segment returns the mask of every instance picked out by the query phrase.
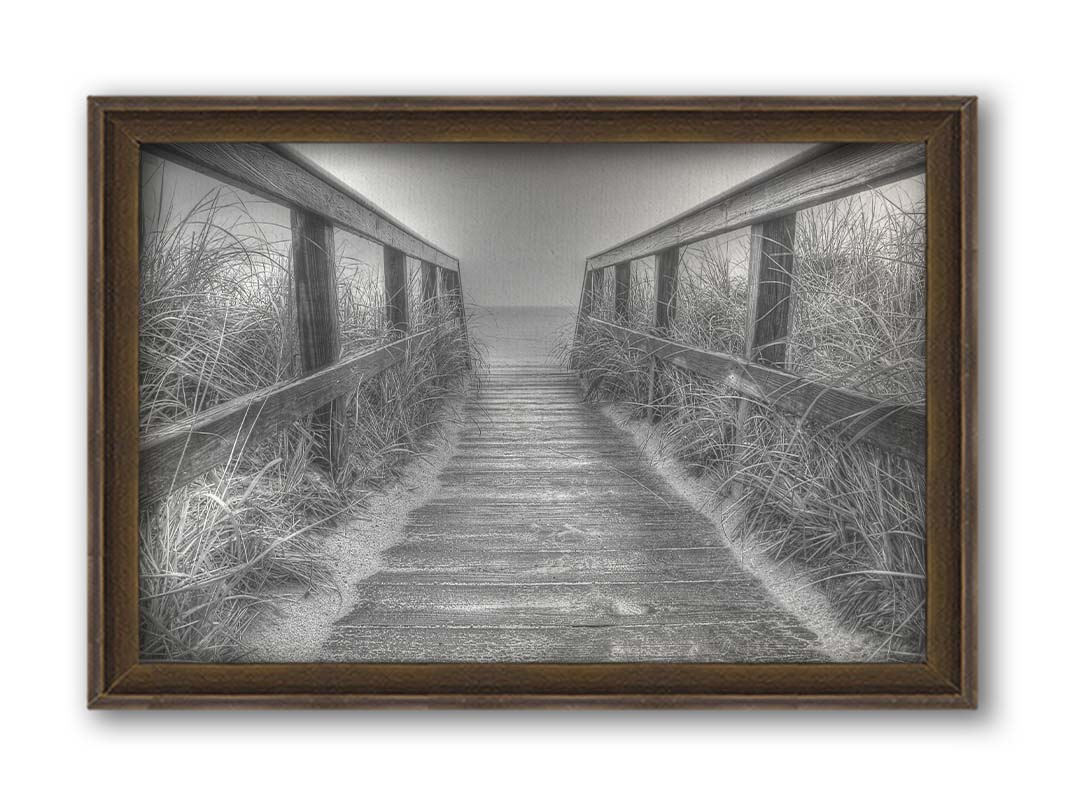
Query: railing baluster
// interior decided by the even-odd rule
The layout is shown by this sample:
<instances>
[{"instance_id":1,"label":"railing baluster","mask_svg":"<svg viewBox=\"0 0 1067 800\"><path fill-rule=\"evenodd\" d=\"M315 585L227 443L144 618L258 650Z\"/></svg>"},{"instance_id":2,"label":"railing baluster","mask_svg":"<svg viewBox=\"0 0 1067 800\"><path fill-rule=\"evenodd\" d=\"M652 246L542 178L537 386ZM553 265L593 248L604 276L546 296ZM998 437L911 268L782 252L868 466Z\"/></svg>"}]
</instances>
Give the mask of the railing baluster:
<instances>
[{"instance_id":1,"label":"railing baluster","mask_svg":"<svg viewBox=\"0 0 1067 800\"><path fill-rule=\"evenodd\" d=\"M466 354L466 362L468 369L472 366L472 359L470 343L467 326L467 317L465 309L465 302L462 281L462 274L457 267L456 274L456 291L458 302L458 309L461 328Z\"/></svg>"},{"instance_id":2,"label":"railing baluster","mask_svg":"<svg viewBox=\"0 0 1067 800\"><path fill-rule=\"evenodd\" d=\"M406 257L403 251L387 246L384 249L384 281L387 324L393 335L399 337L407 334L408 329L408 312L406 270Z\"/></svg>"},{"instance_id":3,"label":"railing baluster","mask_svg":"<svg viewBox=\"0 0 1067 800\"><path fill-rule=\"evenodd\" d=\"M424 260L420 262L421 284L421 294L423 306L425 311L430 314L437 311L438 307L438 270L437 266L430 262Z\"/></svg>"},{"instance_id":4,"label":"railing baluster","mask_svg":"<svg viewBox=\"0 0 1067 800\"><path fill-rule=\"evenodd\" d=\"M443 270L442 274L444 294L447 301L449 312L451 314L460 314L459 306L460 302L457 273L452 270Z\"/></svg>"},{"instance_id":5,"label":"railing baluster","mask_svg":"<svg viewBox=\"0 0 1067 800\"><path fill-rule=\"evenodd\" d=\"M676 288L677 272L680 256L680 248L673 247L656 254L655 309L654 331L661 336L669 336L676 308ZM662 416L658 407L658 358L650 357L648 404L650 416L654 421Z\"/></svg>"},{"instance_id":6,"label":"railing baluster","mask_svg":"<svg viewBox=\"0 0 1067 800\"><path fill-rule=\"evenodd\" d=\"M468 368L472 365L472 360L463 293L462 282L462 276L460 271L443 268L439 270L441 276L442 290L446 310L448 315L457 317L466 350L466 360Z\"/></svg>"},{"instance_id":7,"label":"railing baluster","mask_svg":"<svg viewBox=\"0 0 1067 800\"><path fill-rule=\"evenodd\" d=\"M778 369L785 369L788 358L788 341L790 324L796 214L790 214L752 226L749 264L748 317L746 327L745 359ZM744 429L750 412L751 401L742 397L739 401L736 422L736 463L740 465L745 445ZM741 488L740 482L734 481L731 486L733 496L739 496Z\"/></svg>"},{"instance_id":8,"label":"railing baluster","mask_svg":"<svg viewBox=\"0 0 1067 800\"><path fill-rule=\"evenodd\" d=\"M603 302L603 291L605 278L604 269L599 269L591 272L590 301L590 314L594 311L598 311Z\"/></svg>"},{"instance_id":9,"label":"railing baluster","mask_svg":"<svg viewBox=\"0 0 1067 800\"><path fill-rule=\"evenodd\" d=\"M293 208L290 215L292 236L291 254L302 370L306 375L337 361L340 353L337 288L335 265L333 228L323 217ZM319 458L326 462L333 474L341 462L345 411L345 399L342 395L314 412L312 428L318 440Z\"/></svg>"},{"instance_id":10,"label":"railing baluster","mask_svg":"<svg viewBox=\"0 0 1067 800\"><path fill-rule=\"evenodd\" d=\"M776 368L785 368L787 359L794 257L793 248L796 220L795 213L752 226L750 264L749 313L746 334L746 358Z\"/></svg>"},{"instance_id":11,"label":"railing baluster","mask_svg":"<svg viewBox=\"0 0 1067 800\"><path fill-rule=\"evenodd\" d=\"M680 254L680 248L673 247L656 254L656 282L655 329L662 334L667 334L673 321L676 307L676 286L677 272Z\"/></svg>"},{"instance_id":12,"label":"railing baluster","mask_svg":"<svg viewBox=\"0 0 1067 800\"><path fill-rule=\"evenodd\" d=\"M630 287L630 262L627 261L614 265L614 291L615 319L620 323L624 324L629 321L631 296Z\"/></svg>"},{"instance_id":13,"label":"railing baluster","mask_svg":"<svg viewBox=\"0 0 1067 800\"><path fill-rule=\"evenodd\" d=\"M594 287L593 287L595 271L587 269L584 276L582 292L579 310L579 323L591 312L594 294Z\"/></svg>"}]
</instances>

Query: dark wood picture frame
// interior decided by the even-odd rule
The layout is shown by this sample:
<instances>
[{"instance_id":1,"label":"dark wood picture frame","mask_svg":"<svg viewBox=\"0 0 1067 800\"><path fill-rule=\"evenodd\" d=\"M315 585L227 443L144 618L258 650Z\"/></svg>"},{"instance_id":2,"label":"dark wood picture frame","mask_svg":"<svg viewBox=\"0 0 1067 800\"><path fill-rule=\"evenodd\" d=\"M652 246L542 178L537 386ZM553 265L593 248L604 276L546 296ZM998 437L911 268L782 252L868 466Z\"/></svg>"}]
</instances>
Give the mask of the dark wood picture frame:
<instances>
[{"instance_id":1,"label":"dark wood picture frame","mask_svg":"<svg viewBox=\"0 0 1067 800\"><path fill-rule=\"evenodd\" d=\"M977 700L976 483L976 312L977 204L976 99L967 97L733 98L691 97L635 98L225 98L103 97L89 99L89 242L88 699L92 708L165 707L851 707L976 707ZM926 146L928 245L927 340L927 659L917 664L454 663L190 664L141 663L138 658L138 231L140 150L144 144L203 142L918 142Z\"/></svg>"}]
</instances>

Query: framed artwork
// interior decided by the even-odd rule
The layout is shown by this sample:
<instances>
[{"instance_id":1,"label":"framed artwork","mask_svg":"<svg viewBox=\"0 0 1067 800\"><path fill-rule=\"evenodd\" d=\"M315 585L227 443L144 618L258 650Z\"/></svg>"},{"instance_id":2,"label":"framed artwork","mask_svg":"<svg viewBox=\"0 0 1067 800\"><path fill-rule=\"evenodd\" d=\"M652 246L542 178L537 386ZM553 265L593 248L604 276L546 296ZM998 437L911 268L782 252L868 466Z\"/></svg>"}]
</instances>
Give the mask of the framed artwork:
<instances>
[{"instance_id":1,"label":"framed artwork","mask_svg":"<svg viewBox=\"0 0 1067 800\"><path fill-rule=\"evenodd\" d=\"M976 707L976 99L963 97L320 98L89 98L89 706L94 707Z\"/></svg>"}]
</instances>

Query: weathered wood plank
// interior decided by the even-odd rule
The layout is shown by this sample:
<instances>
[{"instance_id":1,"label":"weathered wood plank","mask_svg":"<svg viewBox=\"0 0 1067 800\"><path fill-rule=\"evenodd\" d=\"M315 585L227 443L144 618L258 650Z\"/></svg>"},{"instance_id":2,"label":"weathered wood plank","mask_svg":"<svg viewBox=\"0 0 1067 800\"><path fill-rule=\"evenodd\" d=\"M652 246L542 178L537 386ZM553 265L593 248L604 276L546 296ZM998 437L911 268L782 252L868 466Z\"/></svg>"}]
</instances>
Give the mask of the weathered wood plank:
<instances>
[{"instance_id":1,"label":"weathered wood plank","mask_svg":"<svg viewBox=\"0 0 1067 800\"><path fill-rule=\"evenodd\" d=\"M408 329L408 307L406 269L406 256L402 251L387 246L384 250L384 282L386 317L388 325L398 335L405 335Z\"/></svg>"},{"instance_id":2,"label":"weathered wood plank","mask_svg":"<svg viewBox=\"0 0 1067 800\"><path fill-rule=\"evenodd\" d=\"M349 357L301 378L262 389L218 405L186 420L174 423L142 437L140 446L139 497L142 505L152 502L181 487L212 467L225 463L248 446L281 426L308 414L339 396L352 390L360 379L373 375L403 359L410 348L418 343L429 332L425 332Z\"/></svg>"},{"instance_id":3,"label":"weathered wood plank","mask_svg":"<svg viewBox=\"0 0 1067 800\"><path fill-rule=\"evenodd\" d=\"M676 517L665 516L652 520L658 527L641 530L608 530L608 521L612 517L605 517L599 533L574 530L575 508L568 504L565 517L558 515L551 518L558 525L542 528L506 527L517 514L530 513L529 504L510 504L505 508L485 510L485 519L498 523L495 529L470 530L471 506L447 508L436 506L432 507L435 528L440 520L440 536L429 529L413 530L407 540L414 544L436 546L444 541L458 551L499 552L523 551L538 546L548 549L567 549L576 557L610 548L640 548L649 546L652 537L661 542L695 547L707 544L708 536L690 528L678 528ZM601 509L584 509L577 513L602 514Z\"/></svg>"},{"instance_id":4,"label":"weathered wood plank","mask_svg":"<svg viewBox=\"0 0 1067 800\"><path fill-rule=\"evenodd\" d=\"M291 258L302 369L304 374L309 374L337 361L340 354L340 342L333 228L323 217L295 208L291 210ZM312 431L317 441L318 459L328 464L331 472L335 472L342 462L343 430L345 402L343 397L338 397L313 412Z\"/></svg>"},{"instance_id":5,"label":"weathered wood plank","mask_svg":"<svg viewBox=\"0 0 1067 800\"><path fill-rule=\"evenodd\" d=\"M925 167L925 146L920 143L901 144L863 144L843 145L825 153L818 153L803 163L791 162L785 166L760 176L644 233L590 257L588 261L589 268L594 269L650 255L669 247L677 247L788 214L892 181L920 173Z\"/></svg>"},{"instance_id":6,"label":"weathered wood plank","mask_svg":"<svg viewBox=\"0 0 1067 800\"><path fill-rule=\"evenodd\" d=\"M830 387L731 355L706 351L600 320L590 319L589 323L599 331L655 357L727 385L750 400L786 411L820 425L827 431L847 438L859 438L918 463L925 463L925 411L924 407L887 402L845 389Z\"/></svg>"},{"instance_id":7,"label":"weathered wood plank","mask_svg":"<svg viewBox=\"0 0 1067 800\"><path fill-rule=\"evenodd\" d=\"M826 662L812 634L797 633L794 628L779 622L760 626L755 620L722 619L703 624L661 625L636 623L603 627L576 626L472 627L464 624L391 627L345 624L336 628L322 655L326 660L378 662L520 662L533 663L673 662L736 663L741 653L745 662Z\"/></svg>"},{"instance_id":8,"label":"weathered wood plank","mask_svg":"<svg viewBox=\"0 0 1067 800\"><path fill-rule=\"evenodd\" d=\"M614 270L614 280L615 320L621 324L628 324L630 313L631 291L630 287L631 277L630 262L626 261L615 265Z\"/></svg>"},{"instance_id":9,"label":"weathered wood plank","mask_svg":"<svg viewBox=\"0 0 1067 800\"><path fill-rule=\"evenodd\" d=\"M731 570L696 579L668 579L658 569L618 580L608 578L567 581L473 581L422 580L416 575L406 582L370 580L361 583L360 600L348 619L367 625L398 627L465 623L480 626L602 627L639 623L643 625L713 623L732 618L735 622L775 608L772 600L753 576L732 566ZM731 563L732 556L724 552L717 568ZM715 603L708 603L708 595L714 591Z\"/></svg>"},{"instance_id":10,"label":"weathered wood plank","mask_svg":"<svg viewBox=\"0 0 1067 800\"><path fill-rule=\"evenodd\" d=\"M459 268L457 260L392 218L383 211L306 160L279 146L253 143L179 143L157 144L145 143L143 150L175 162L289 207L298 207L322 216L333 224L383 245L393 247L409 255L452 269Z\"/></svg>"},{"instance_id":11,"label":"weathered wood plank","mask_svg":"<svg viewBox=\"0 0 1067 800\"><path fill-rule=\"evenodd\" d=\"M386 553L390 567L368 579L366 583L473 583L515 582L528 583L556 581L575 583L594 581L617 582L653 582L665 580L701 581L718 572L731 559L724 547L652 549L612 549L581 552L566 550L458 551L453 547L405 544ZM744 578L732 571L726 579L740 582Z\"/></svg>"}]
</instances>

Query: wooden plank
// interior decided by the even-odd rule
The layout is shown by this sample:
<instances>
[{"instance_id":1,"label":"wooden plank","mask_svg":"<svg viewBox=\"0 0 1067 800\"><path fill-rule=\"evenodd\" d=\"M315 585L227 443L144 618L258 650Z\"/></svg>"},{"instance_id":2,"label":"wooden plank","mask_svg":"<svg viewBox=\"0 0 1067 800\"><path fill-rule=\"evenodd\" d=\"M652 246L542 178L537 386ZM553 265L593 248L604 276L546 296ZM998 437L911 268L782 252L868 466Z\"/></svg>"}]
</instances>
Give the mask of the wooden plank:
<instances>
[{"instance_id":1,"label":"wooden plank","mask_svg":"<svg viewBox=\"0 0 1067 800\"><path fill-rule=\"evenodd\" d=\"M347 358L301 378L262 389L218 405L191 418L174 423L142 437L140 447L139 497L142 507L185 485L208 469L226 463L250 445L284 425L312 412L337 397L353 390L359 381L373 375L405 358L408 350L429 333L424 331L410 337Z\"/></svg>"},{"instance_id":2,"label":"wooden plank","mask_svg":"<svg viewBox=\"0 0 1067 800\"><path fill-rule=\"evenodd\" d=\"M925 167L925 146L920 143L901 144L859 144L843 145L825 153L819 151L801 163L794 161L750 181L644 233L590 257L588 263L591 270L650 255L669 247L677 247L788 214L922 172Z\"/></svg>"},{"instance_id":3,"label":"wooden plank","mask_svg":"<svg viewBox=\"0 0 1067 800\"><path fill-rule=\"evenodd\" d=\"M614 290L615 320L619 323L624 325L629 322L631 297L630 282L631 273L630 262L626 261L615 265L614 270Z\"/></svg>"},{"instance_id":4,"label":"wooden plank","mask_svg":"<svg viewBox=\"0 0 1067 800\"><path fill-rule=\"evenodd\" d=\"M773 600L753 576L737 568L729 551L723 550L710 577L687 580L669 578L658 568L619 578L588 576L579 581L554 580L526 582L516 579L508 583L500 580L452 582L433 576L421 579L416 575L406 582L377 579L361 582L358 605L339 624L357 624L397 627L456 623L483 626L559 627L604 627L629 624L658 625L712 623L726 619L755 621L763 615L770 624L776 617L802 628L784 612L776 608Z\"/></svg>"},{"instance_id":5,"label":"wooden plank","mask_svg":"<svg viewBox=\"0 0 1067 800\"><path fill-rule=\"evenodd\" d=\"M476 574L479 582L492 583L505 579L527 583L552 580L573 582L602 580L619 581L653 576L658 580L687 579L704 579L722 572L729 558L725 543L703 547L658 547L653 544L633 549L614 548L584 551L565 549L488 550L481 548L457 549L446 534L436 543L407 541L387 551L388 568L367 580L376 583L453 581L471 582ZM729 577L741 578L736 573L730 572Z\"/></svg>"},{"instance_id":6,"label":"wooden plank","mask_svg":"<svg viewBox=\"0 0 1067 800\"><path fill-rule=\"evenodd\" d=\"M405 335L408 329L408 314L406 268L406 256L402 251L387 246L384 250L384 281L386 316L389 327L398 335Z\"/></svg>"},{"instance_id":7,"label":"wooden plank","mask_svg":"<svg viewBox=\"0 0 1067 800\"><path fill-rule=\"evenodd\" d=\"M775 369L763 366L729 354L710 352L592 318L589 322L594 328L650 355L724 384L753 401L791 413L823 426L826 431L850 439L854 436L919 464L925 463L925 407L892 403L845 389L831 387Z\"/></svg>"},{"instance_id":8,"label":"wooden plank","mask_svg":"<svg viewBox=\"0 0 1067 800\"><path fill-rule=\"evenodd\" d=\"M602 626L529 626L472 627L466 624L393 627L346 623L336 626L322 653L323 659L377 663L461 662L580 663L626 662L630 663L667 662L733 663L742 660L746 662L826 662L828 656L819 650L815 636L778 621L762 627L754 623L737 623L729 619L704 623L663 626L638 623Z\"/></svg>"},{"instance_id":9,"label":"wooden plank","mask_svg":"<svg viewBox=\"0 0 1067 800\"><path fill-rule=\"evenodd\" d=\"M280 146L251 143L198 143L143 144L144 151L175 162L289 207L298 207L322 216L333 224L383 245L393 247L414 257L428 260L442 267L455 269L459 266L456 259L406 227L313 164Z\"/></svg>"},{"instance_id":10,"label":"wooden plank","mask_svg":"<svg viewBox=\"0 0 1067 800\"><path fill-rule=\"evenodd\" d=\"M309 374L337 361L340 354L340 342L333 228L323 217L297 209L291 209L292 244L291 256L302 369L303 374ZM317 441L317 458L328 465L333 474L342 462L345 403L344 397L338 397L313 412L312 432Z\"/></svg>"}]
</instances>

